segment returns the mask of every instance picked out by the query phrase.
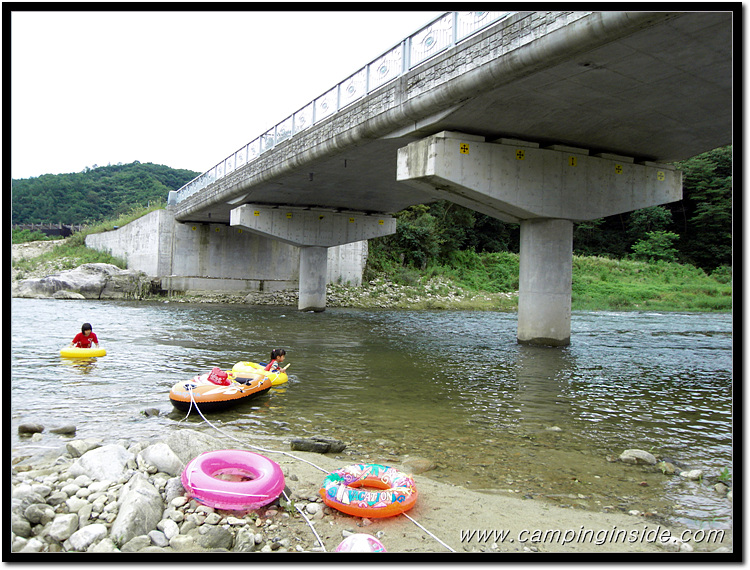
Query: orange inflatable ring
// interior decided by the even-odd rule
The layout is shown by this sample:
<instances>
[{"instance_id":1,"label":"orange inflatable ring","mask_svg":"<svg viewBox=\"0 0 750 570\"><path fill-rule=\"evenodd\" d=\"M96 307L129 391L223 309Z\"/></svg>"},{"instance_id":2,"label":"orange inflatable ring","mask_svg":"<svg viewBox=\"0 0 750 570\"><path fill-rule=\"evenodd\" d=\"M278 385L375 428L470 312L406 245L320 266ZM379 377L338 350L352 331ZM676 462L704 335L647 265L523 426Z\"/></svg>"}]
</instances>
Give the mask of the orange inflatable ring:
<instances>
[{"instance_id":1,"label":"orange inflatable ring","mask_svg":"<svg viewBox=\"0 0 750 570\"><path fill-rule=\"evenodd\" d=\"M406 512L413 507L417 499L417 491L414 479L392 467L376 464L356 464L332 472L325 479L319 492L326 505L345 513L356 516L371 518L379 518L393 516ZM376 489L360 489L364 486Z\"/></svg>"}]
</instances>

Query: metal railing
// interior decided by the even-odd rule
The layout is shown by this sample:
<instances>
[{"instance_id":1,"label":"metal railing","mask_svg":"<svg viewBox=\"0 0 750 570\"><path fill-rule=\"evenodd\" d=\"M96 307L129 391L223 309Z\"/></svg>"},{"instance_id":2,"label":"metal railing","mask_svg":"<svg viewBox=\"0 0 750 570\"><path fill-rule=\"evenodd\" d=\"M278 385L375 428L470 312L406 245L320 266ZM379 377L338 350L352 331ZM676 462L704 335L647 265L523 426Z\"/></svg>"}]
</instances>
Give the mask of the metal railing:
<instances>
[{"instance_id":1,"label":"metal railing","mask_svg":"<svg viewBox=\"0 0 750 570\"><path fill-rule=\"evenodd\" d=\"M432 21L371 62L258 137L183 186L170 199L170 203L176 204L237 169L294 136L404 74L413 68L477 33L491 24L514 13L490 11L486 12L448 12Z\"/></svg>"}]
</instances>

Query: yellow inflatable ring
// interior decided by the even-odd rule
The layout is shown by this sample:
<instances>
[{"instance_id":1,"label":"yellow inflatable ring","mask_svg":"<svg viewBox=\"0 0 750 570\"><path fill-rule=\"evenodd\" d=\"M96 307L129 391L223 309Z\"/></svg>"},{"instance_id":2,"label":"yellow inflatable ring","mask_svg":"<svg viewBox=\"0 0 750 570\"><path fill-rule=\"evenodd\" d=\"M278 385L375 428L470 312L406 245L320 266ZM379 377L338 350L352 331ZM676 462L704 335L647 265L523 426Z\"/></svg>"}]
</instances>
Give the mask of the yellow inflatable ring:
<instances>
[{"instance_id":1,"label":"yellow inflatable ring","mask_svg":"<svg viewBox=\"0 0 750 570\"><path fill-rule=\"evenodd\" d=\"M262 365L254 362L244 361L235 364L229 374L229 379L236 380L239 378L244 378L253 377L257 375L261 375L266 376L271 379L272 386L279 385L288 382L288 376L286 371L277 373L266 371Z\"/></svg>"},{"instance_id":2,"label":"yellow inflatable ring","mask_svg":"<svg viewBox=\"0 0 750 570\"><path fill-rule=\"evenodd\" d=\"M106 355L106 350L102 348L94 348L66 347L60 350L60 356L67 358L81 358L100 357Z\"/></svg>"}]
</instances>

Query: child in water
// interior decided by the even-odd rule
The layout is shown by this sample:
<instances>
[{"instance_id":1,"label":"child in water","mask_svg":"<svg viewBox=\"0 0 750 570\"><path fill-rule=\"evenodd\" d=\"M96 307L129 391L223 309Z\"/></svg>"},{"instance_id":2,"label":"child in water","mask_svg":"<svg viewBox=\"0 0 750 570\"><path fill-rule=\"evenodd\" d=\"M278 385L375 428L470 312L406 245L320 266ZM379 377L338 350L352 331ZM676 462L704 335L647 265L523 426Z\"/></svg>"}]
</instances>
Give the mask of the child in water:
<instances>
[{"instance_id":1,"label":"child in water","mask_svg":"<svg viewBox=\"0 0 750 570\"><path fill-rule=\"evenodd\" d=\"M72 347L87 348L91 348L93 343L95 348L99 348L98 339L95 333L93 333L91 323L84 323L81 329L81 333L78 333L71 342L69 346Z\"/></svg>"},{"instance_id":2,"label":"child in water","mask_svg":"<svg viewBox=\"0 0 750 570\"><path fill-rule=\"evenodd\" d=\"M280 368L280 364L285 360L285 355L286 353L284 349L274 349L271 351L271 355L269 363L265 366L265 370L271 372L277 373L283 371L286 367L284 369Z\"/></svg>"}]
</instances>

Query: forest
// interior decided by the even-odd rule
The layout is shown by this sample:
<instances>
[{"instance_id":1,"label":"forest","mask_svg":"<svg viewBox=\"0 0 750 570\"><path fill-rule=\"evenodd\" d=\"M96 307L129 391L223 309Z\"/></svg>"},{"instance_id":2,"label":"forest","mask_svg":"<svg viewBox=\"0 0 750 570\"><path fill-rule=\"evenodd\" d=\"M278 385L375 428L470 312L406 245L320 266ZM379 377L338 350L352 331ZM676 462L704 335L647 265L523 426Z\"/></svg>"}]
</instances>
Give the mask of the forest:
<instances>
[{"instance_id":1,"label":"forest","mask_svg":"<svg viewBox=\"0 0 750 570\"><path fill-rule=\"evenodd\" d=\"M200 173L182 169L173 169L167 166L135 161L131 163L88 168L81 172L52 175L48 174L33 178L12 180L12 224L46 223L89 224L115 217L136 207L159 203L165 204L169 191L178 189Z\"/></svg>"},{"instance_id":2,"label":"forest","mask_svg":"<svg viewBox=\"0 0 750 570\"><path fill-rule=\"evenodd\" d=\"M707 272L731 278L732 254L732 145L713 150L676 164L683 172L683 197L681 201L577 224L574 229L574 255L636 260L674 262L696 266ZM89 224L116 217L137 207L165 203L169 190L176 190L196 176L196 172L136 161L130 164L91 168L79 173L50 175L12 181L12 223L80 223ZM506 223L446 201L413 206L397 213L397 230L395 234L371 241L368 265L374 271L414 270L423 271L429 266L468 263L473 254L517 253L519 246L519 225Z\"/></svg>"}]
</instances>

